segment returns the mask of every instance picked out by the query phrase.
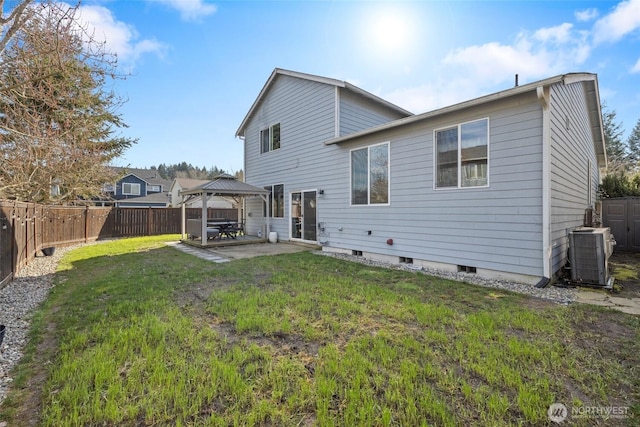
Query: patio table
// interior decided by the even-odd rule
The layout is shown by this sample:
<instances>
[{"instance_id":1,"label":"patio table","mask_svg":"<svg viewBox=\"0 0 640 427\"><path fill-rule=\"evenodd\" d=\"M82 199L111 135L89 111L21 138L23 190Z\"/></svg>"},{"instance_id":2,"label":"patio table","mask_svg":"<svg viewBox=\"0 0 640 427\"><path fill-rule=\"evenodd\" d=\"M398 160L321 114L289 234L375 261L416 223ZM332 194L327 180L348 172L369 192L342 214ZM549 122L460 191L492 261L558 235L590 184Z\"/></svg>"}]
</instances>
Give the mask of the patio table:
<instances>
[{"instance_id":1,"label":"patio table","mask_svg":"<svg viewBox=\"0 0 640 427\"><path fill-rule=\"evenodd\" d=\"M229 237L235 240L238 229L238 221L208 220L206 225L209 227L214 227L218 229L220 238L224 236Z\"/></svg>"}]
</instances>

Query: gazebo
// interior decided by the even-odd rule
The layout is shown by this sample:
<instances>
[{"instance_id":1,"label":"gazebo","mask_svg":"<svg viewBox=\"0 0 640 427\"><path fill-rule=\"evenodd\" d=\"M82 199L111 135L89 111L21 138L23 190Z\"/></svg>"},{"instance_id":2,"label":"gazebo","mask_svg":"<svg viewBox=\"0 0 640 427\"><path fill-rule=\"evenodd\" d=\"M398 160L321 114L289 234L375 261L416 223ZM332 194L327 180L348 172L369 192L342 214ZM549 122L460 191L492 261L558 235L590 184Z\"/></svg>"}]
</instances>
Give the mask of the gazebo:
<instances>
[{"instance_id":1,"label":"gazebo","mask_svg":"<svg viewBox=\"0 0 640 427\"><path fill-rule=\"evenodd\" d=\"M209 245L207 237L207 219L208 199L213 196L227 197L233 199L238 205L238 221L242 220L241 215L241 201L247 197L261 197L265 203L269 204L269 190L251 185L241 181L238 181L236 177L226 174L221 174L213 180L199 186L182 190L180 194L182 198L181 209L181 238L185 243L189 240L185 239L186 231L186 202L193 198L200 197L202 200L202 214L200 223L201 229L200 235L201 239L200 245L204 247L209 246L217 246L221 243L215 242ZM267 235L270 228L270 220L269 215L265 218L266 230ZM266 240L266 236L262 236L262 240ZM271 212L268 207L267 212Z\"/></svg>"}]
</instances>

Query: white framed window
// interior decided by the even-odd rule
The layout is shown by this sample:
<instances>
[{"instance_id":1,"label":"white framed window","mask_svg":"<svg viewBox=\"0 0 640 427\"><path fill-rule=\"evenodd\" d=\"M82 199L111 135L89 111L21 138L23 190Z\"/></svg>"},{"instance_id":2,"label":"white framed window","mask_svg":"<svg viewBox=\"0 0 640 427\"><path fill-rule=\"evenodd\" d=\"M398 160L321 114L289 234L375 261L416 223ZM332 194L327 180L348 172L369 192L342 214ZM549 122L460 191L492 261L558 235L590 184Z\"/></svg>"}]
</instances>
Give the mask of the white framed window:
<instances>
[{"instance_id":1,"label":"white framed window","mask_svg":"<svg viewBox=\"0 0 640 427\"><path fill-rule=\"evenodd\" d=\"M270 191L269 196L269 204L271 207L271 218L284 218L284 184L279 184L277 185L264 186L265 189ZM263 216L267 217L267 206L266 201L263 205Z\"/></svg>"},{"instance_id":2,"label":"white framed window","mask_svg":"<svg viewBox=\"0 0 640 427\"><path fill-rule=\"evenodd\" d=\"M278 123L260 131L260 145L261 153L265 153L267 152L276 150L280 148L280 123Z\"/></svg>"},{"instance_id":3,"label":"white framed window","mask_svg":"<svg viewBox=\"0 0 640 427\"><path fill-rule=\"evenodd\" d=\"M350 154L351 164L351 205L380 205L389 204L389 170L390 166L389 157L389 142L373 145L367 147L351 150Z\"/></svg>"},{"instance_id":4,"label":"white framed window","mask_svg":"<svg viewBox=\"0 0 640 427\"><path fill-rule=\"evenodd\" d=\"M434 130L435 172L434 185L435 189L450 188L488 187L489 119L485 118L479 120L468 122L445 128Z\"/></svg>"},{"instance_id":5,"label":"white framed window","mask_svg":"<svg viewBox=\"0 0 640 427\"><path fill-rule=\"evenodd\" d=\"M125 195L140 195L140 184L138 183L123 183L122 186L122 194Z\"/></svg>"},{"instance_id":6,"label":"white framed window","mask_svg":"<svg viewBox=\"0 0 640 427\"><path fill-rule=\"evenodd\" d=\"M108 193L114 193L115 191L115 186L116 185L107 183L103 185L103 192Z\"/></svg>"},{"instance_id":7,"label":"white framed window","mask_svg":"<svg viewBox=\"0 0 640 427\"><path fill-rule=\"evenodd\" d=\"M147 187L147 191L150 192L160 192L161 190L160 185L148 185Z\"/></svg>"}]
</instances>

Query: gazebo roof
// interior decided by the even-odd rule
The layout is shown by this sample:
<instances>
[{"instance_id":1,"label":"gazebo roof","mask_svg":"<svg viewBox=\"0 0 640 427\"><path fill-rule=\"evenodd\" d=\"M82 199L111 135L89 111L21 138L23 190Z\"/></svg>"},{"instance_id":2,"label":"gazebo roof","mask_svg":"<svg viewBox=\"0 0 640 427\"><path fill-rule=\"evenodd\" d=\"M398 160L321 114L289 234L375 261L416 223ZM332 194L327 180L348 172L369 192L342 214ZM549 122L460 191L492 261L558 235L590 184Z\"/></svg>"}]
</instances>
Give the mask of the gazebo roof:
<instances>
[{"instance_id":1,"label":"gazebo roof","mask_svg":"<svg viewBox=\"0 0 640 427\"><path fill-rule=\"evenodd\" d=\"M221 174L213 180L192 188L188 188L180 191L180 195L198 195L202 194L215 195L223 195L232 196L236 195L240 196L257 195L265 195L269 194L269 190L251 185L241 181L238 181L236 177L226 174Z\"/></svg>"}]
</instances>

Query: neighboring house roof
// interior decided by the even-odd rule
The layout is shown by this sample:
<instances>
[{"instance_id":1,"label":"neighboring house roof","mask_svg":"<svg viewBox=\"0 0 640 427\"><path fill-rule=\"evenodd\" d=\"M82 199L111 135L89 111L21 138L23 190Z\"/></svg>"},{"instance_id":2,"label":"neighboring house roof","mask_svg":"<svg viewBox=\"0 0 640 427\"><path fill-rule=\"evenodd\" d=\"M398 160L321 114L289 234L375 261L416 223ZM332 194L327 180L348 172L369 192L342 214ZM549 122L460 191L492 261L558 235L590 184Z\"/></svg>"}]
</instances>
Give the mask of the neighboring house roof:
<instances>
[{"instance_id":1,"label":"neighboring house roof","mask_svg":"<svg viewBox=\"0 0 640 427\"><path fill-rule=\"evenodd\" d=\"M179 185L182 189L195 187L206 183L211 181L207 180L194 179L186 178L175 178L172 187L175 185Z\"/></svg>"},{"instance_id":2,"label":"neighboring house roof","mask_svg":"<svg viewBox=\"0 0 640 427\"><path fill-rule=\"evenodd\" d=\"M396 111L404 115L409 116L414 114L356 86L345 81L299 72L277 68L275 68L246 115L241 124L236 132L236 137L244 136L245 127L257 108L258 108L266 94L278 76L284 75L321 83L349 90L352 92L370 99L379 104Z\"/></svg>"},{"instance_id":3,"label":"neighboring house roof","mask_svg":"<svg viewBox=\"0 0 640 427\"><path fill-rule=\"evenodd\" d=\"M125 176L133 175L146 182L152 185L161 185L166 191L171 185L171 181L165 179L161 177L158 171L154 169L141 169L125 167L112 167L113 170L120 176L119 180L122 180Z\"/></svg>"},{"instance_id":4,"label":"neighboring house roof","mask_svg":"<svg viewBox=\"0 0 640 427\"><path fill-rule=\"evenodd\" d=\"M181 195L197 195L205 193L207 194L228 195L264 195L269 194L269 190L251 185L241 181L230 175L222 174L215 179L206 183L193 188L186 189L180 192Z\"/></svg>"},{"instance_id":5,"label":"neighboring house roof","mask_svg":"<svg viewBox=\"0 0 640 427\"><path fill-rule=\"evenodd\" d=\"M385 130L394 129L453 112L459 111L524 93L536 91L542 102L548 102L544 98L544 87L559 83L564 84L583 82L586 86L587 104L594 144L599 166L602 167L606 165L606 155L599 95L598 90L597 75L589 73L569 73L534 82L456 104L428 112L411 116L353 133L335 138L325 142L326 145L337 144L349 141Z\"/></svg>"}]
</instances>

